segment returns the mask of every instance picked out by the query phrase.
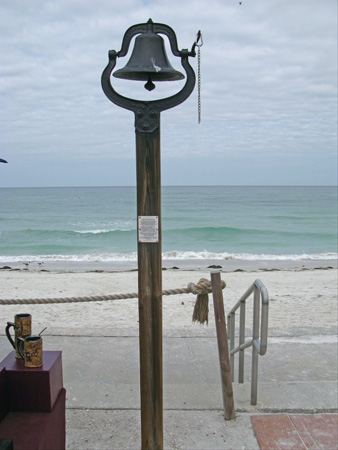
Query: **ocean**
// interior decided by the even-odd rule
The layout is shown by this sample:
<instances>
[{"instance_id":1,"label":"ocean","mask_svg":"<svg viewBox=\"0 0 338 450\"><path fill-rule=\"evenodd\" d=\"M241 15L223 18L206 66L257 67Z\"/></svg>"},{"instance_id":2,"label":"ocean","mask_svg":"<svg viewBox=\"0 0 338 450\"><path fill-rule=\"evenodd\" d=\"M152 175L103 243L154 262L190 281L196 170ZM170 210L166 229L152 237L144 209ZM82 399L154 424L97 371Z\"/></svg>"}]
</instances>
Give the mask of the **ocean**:
<instances>
[{"instance_id":1,"label":"ocean","mask_svg":"<svg viewBox=\"0 0 338 450\"><path fill-rule=\"evenodd\" d=\"M229 260L330 260L337 260L337 187L243 187L234 186L204 187L162 187L162 239L163 261L214 260L220 261ZM62 188L0 188L0 263L13 263L78 262L96 263L137 262L136 187L66 187Z\"/></svg>"}]
</instances>

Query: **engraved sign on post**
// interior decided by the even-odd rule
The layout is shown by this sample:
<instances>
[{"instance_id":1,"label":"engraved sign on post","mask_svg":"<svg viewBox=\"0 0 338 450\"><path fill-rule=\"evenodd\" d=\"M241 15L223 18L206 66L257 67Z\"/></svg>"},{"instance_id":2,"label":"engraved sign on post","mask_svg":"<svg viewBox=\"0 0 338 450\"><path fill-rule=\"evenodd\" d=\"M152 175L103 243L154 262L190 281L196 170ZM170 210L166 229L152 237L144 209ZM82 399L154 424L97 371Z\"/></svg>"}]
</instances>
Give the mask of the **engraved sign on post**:
<instances>
[{"instance_id":1,"label":"engraved sign on post","mask_svg":"<svg viewBox=\"0 0 338 450\"><path fill-rule=\"evenodd\" d=\"M138 235L139 233L138 239L140 243L159 243L158 220L158 216L138 216Z\"/></svg>"}]
</instances>

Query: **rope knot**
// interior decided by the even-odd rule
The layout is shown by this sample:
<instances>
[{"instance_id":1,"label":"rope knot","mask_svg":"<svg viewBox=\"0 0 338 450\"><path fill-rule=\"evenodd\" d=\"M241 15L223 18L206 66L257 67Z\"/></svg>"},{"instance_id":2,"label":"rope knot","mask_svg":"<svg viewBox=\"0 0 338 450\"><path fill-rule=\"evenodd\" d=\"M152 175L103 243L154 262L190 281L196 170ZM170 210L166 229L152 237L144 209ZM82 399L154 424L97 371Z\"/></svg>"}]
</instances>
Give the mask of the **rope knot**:
<instances>
[{"instance_id":1,"label":"rope knot","mask_svg":"<svg viewBox=\"0 0 338 450\"><path fill-rule=\"evenodd\" d=\"M188 290L197 296L192 319L193 322L198 322L202 324L206 323L208 324L209 303L209 299L208 294L212 292L212 285L210 281L202 277L197 284L191 283L188 284ZM226 283L222 280L222 289L225 289Z\"/></svg>"},{"instance_id":2,"label":"rope knot","mask_svg":"<svg viewBox=\"0 0 338 450\"><path fill-rule=\"evenodd\" d=\"M192 283L189 283L187 289L192 293L196 295L203 294L207 294L212 292L212 288L211 283L210 281L204 278L201 278L197 284Z\"/></svg>"}]
</instances>

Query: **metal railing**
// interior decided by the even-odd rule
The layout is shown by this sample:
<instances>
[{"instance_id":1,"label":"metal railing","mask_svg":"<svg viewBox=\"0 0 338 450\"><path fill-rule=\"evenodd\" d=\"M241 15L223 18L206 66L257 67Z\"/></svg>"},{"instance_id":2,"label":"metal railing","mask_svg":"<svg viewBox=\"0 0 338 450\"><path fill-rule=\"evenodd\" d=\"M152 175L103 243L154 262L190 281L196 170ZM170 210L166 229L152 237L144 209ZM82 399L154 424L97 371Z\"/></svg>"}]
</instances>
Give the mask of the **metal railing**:
<instances>
[{"instance_id":1,"label":"metal railing","mask_svg":"<svg viewBox=\"0 0 338 450\"><path fill-rule=\"evenodd\" d=\"M267 350L268 318L269 299L267 289L260 280L256 280L248 289L232 309L227 316L228 333L230 340L230 359L232 375L232 381L234 381L234 355L239 351L239 359L238 380L239 384L244 382L244 350L252 346L251 390L251 404L256 406L257 402L258 366L258 355L265 355ZM253 292L253 320L252 337L246 340L245 337L245 323L246 301ZM238 308L240 308L239 329L239 344L235 348L235 315ZM262 308L259 307L262 303ZM260 308L261 310L261 318L260 315Z\"/></svg>"}]
</instances>

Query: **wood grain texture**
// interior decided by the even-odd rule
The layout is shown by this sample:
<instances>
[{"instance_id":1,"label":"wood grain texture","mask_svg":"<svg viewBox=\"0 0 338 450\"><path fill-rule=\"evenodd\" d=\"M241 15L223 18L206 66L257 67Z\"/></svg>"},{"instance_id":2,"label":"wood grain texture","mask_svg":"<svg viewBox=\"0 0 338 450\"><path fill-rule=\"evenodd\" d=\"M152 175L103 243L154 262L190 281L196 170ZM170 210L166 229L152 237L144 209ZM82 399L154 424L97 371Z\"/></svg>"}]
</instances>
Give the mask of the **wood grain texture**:
<instances>
[{"instance_id":1,"label":"wood grain texture","mask_svg":"<svg viewBox=\"0 0 338 450\"><path fill-rule=\"evenodd\" d=\"M235 412L233 394L231 370L228 345L223 299L220 273L215 271L211 276L215 317L217 336L220 367L224 410L225 420L231 420L235 419Z\"/></svg>"},{"instance_id":2,"label":"wood grain texture","mask_svg":"<svg viewBox=\"0 0 338 450\"><path fill-rule=\"evenodd\" d=\"M141 133L136 131L137 192L137 216L158 216L159 238L159 243L138 243L138 277L139 299L140 379L141 389L141 419L142 449L163 449L163 375L162 352L162 262L161 229L161 173L160 150L160 133L158 129L152 133Z\"/></svg>"}]
</instances>

